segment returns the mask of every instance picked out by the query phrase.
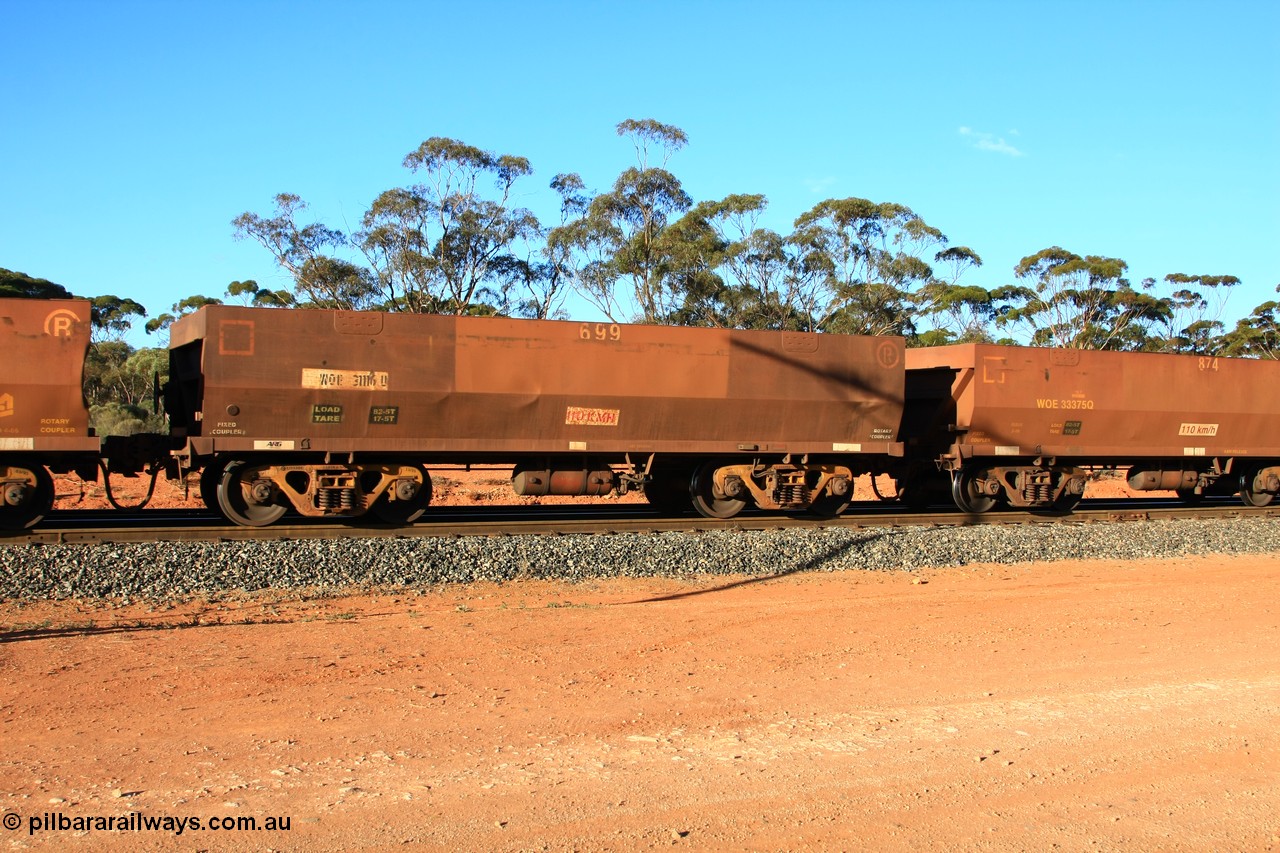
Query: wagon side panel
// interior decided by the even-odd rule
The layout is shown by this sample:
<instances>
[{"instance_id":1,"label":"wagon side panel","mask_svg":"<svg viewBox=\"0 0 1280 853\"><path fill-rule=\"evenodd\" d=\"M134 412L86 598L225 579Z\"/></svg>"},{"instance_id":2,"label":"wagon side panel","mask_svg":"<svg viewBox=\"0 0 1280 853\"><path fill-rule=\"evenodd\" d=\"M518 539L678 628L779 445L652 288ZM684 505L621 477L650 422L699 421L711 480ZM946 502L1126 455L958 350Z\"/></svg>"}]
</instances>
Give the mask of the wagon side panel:
<instances>
[{"instance_id":1,"label":"wagon side panel","mask_svg":"<svg viewBox=\"0 0 1280 853\"><path fill-rule=\"evenodd\" d=\"M284 311L216 306L174 326L180 348L200 347L201 375L190 428L206 448L350 451L356 450L511 454L529 452L740 452L750 449L796 452L883 452L894 440L902 406L903 349L901 340L565 322L318 311Z\"/></svg>"},{"instance_id":2,"label":"wagon side panel","mask_svg":"<svg viewBox=\"0 0 1280 853\"><path fill-rule=\"evenodd\" d=\"M83 300L0 299L0 451L96 451L100 443L89 435L89 415L83 392L83 370L90 339L90 303Z\"/></svg>"}]
</instances>

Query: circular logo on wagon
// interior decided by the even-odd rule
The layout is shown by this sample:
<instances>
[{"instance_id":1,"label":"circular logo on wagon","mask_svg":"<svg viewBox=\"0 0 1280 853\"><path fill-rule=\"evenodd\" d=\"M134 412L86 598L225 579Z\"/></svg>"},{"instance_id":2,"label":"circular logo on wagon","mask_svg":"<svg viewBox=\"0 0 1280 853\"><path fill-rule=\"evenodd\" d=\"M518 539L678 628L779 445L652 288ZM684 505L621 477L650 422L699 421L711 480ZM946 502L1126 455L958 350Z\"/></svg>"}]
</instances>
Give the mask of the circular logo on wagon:
<instances>
[{"instance_id":1,"label":"circular logo on wagon","mask_svg":"<svg viewBox=\"0 0 1280 853\"><path fill-rule=\"evenodd\" d=\"M57 337L70 337L75 324L80 322L80 318L74 311L67 309L57 309L46 316L44 323L44 330L46 334Z\"/></svg>"},{"instance_id":2,"label":"circular logo on wagon","mask_svg":"<svg viewBox=\"0 0 1280 853\"><path fill-rule=\"evenodd\" d=\"M884 368L889 369L897 366L900 360L900 354L898 346L894 343L887 341L879 343L876 354L879 364Z\"/></svg>"}]
</instances>

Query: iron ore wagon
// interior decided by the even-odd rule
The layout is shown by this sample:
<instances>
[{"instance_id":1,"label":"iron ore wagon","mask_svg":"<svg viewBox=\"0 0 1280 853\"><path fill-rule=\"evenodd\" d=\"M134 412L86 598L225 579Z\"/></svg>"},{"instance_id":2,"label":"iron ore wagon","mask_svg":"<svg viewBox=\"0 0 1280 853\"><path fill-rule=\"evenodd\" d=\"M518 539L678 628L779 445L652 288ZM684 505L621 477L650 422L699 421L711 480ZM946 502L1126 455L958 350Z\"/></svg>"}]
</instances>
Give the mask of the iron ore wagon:
<instances>
[{"instance_id":1,"label":"iron ore wagon","mask_svg":"<svg viewBox=\"0 0 1280 853\"><path fill-rule=\"evenodd\" d=\"M178 321L171 328L170 378L165 403L183 467L203 469L201 487L206 502L240 525L266 525L291 508L306 516L356 517L368 513L397 524L417 518L431 499L430 465L510 464L518 495L596 495L641 488L655 505L727 519L747 505L834 515L849 505L855 475L885 468L902 450L895 437L902 414L903 339L447 316L209 306Z\"/></svg>"},{"instance_id":2,"label":"iron ore wagon","mask_svg":"<svg viewBox=\"0 0 1280 853\"><path fill-rule=\"evenodd\" d=\"M902 434L911 463L904 490L929 494L948 488L960 509L980 513L999 505L1069 509L1080 500L1090 468L1127 468L1129 488L1139 491L1172 490L1191 503L1208 494L1239 494L1246 505L1265 506L1280 492L1280 439L1274 426L1280 411L1280 364L1269 361L1198 356L969 344L907 350L906 414Z\"/></svg>"},{"instance_id":3,"label":"iron ore wagon","mask_svg":"<svg viewBox=\"0 0 1280 853\"><path fill-rule=\"evenodd\" d=\"M0 529L18 529L37 523L53 504L54 484L50 472L63 473L75 470L87 480L96 480L100 442L92 433L82 387L84 360L90 341L90 303L84 300L48 300L4 299L0 301Z\"/></svg>"}]
</instances>

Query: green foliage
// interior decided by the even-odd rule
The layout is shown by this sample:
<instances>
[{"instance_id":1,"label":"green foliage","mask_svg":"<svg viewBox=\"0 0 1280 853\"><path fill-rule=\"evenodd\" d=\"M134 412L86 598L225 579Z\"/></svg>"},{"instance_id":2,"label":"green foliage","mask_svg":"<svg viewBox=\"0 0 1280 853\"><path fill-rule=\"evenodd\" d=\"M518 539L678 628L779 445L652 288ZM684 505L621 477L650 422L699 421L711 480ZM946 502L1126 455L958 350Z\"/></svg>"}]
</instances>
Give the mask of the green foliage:
<instances>
[{"instance_id":1,"label":"green foliage","mask_svg":"<svg viewBox=\"0 0 1280 853\"><path fill-rule=\"evenodd\" d=\"M1168 297L1170 312L1163 335L1153 341L1149 348L1157 351L1202 354L1218 354L1226 344L1222 336L1223 324L1220 320L1231 288L1239 284L1240 280L1232 275L1190 275L1174 273L1165 276L1164 280L1167 285L1178 288ZM1149 288L1154 286L1154 281L1146 280L1143 285Z\"/></svg>"},{"instance_id":2,"label":"green foliage","mask_svg":"<svg viewBox=\"0 0 1280 853\"><path fill-rule=\"evenodd\" d=\"M123 337L132 326L133 318L147 316L145 307L133 300L112 295L104 295L91 298L91 323L94 331L93 338L115 340Z\"/></svg>"},{"instance_id":3,"label":"green foliage","mask_svg":"<svg viewBox=\"0 0 1280 853\"><path fill-rule=\"evenodd\" d=\"M796 230L790 239L803 250L803 264L814 273L813 284L804 295L801 309L808 313L819 330L849 334L893 334L912 335L915 331L913 317L914 289L933 280L933 268L921 258L924 253L937 246L946 245L947 238L908 208L896 203L877 203L861 198L824 200L796 220Z\"/></svg>"},{"instance_id":4,"label":"green foliage","mask_svg":"<svg viewBox=\"0 0 1280 853\"><path fill-rule=\"evenodd\" d=\"M678 324L753 329L808 330L812 319L798 308L800 295L808 281L801 258L794 244L772 230L759 227L758 222L768 203L763 195L735 194L720 201L699 203L677 223L673 234L695 235L698 239L688 239L686 249L676 254L688 269L696 259L695 275L685 275L685 301L669 320Z\"/></svg>"},{"instance_id":5,"label":"green foliage","mask_svg":"<svg viewBox=\"0 0 1280 853\"><path fill-rule=\"evenodd\" d=\"M127 436L142 433L164 433L168 428L163 415L153 413L149 408L133 405L129 405L114 401L107 403L91 406L89 414L90 425L98 436Z\"/></svg>"},{"instance_id":6,"label":"green foliage","mask_svg":"<svg viewBox=\"0 0 1280 853\"><path fill-rule=\"evenodd\" d=\"M296 292L300 302L351 310L373 306L376 294L370 277L332 254L349 245L347 235L318 223L299 225L296 218L308 207L299 196L283 192L275 197L276 215L268 218L246 211L232 221L237 239L252 238L269 251L278 263L294 277Z\"/></svg>"},{"instance_id":7,"label":"green foliage","mask_svg":"<svg viewBox=\"0 0 1280 853\"><path fill-rule=\"evenodd\" d=\"M659 148L663 154L663 166L669 161L670 157L688 144L687 134L677 126L660 123L653 119L625 119L616 126L617 135L631 138L636 149L638 162L642 171L648 169L649 150L651 146Z\"/></svg>"},{"instance_id":8,"label":"green foliage","mask_svg":"<svg viewBox=\"0 0 1280 853\"><path fill-rule=\"evenodd\" d=\"M296 303L292 294L285 290L273 291L260 288L255 280L233 281L227 286L226 297L238 300L243 304L259 307L293 307ZM148 334L162 334L162 340L167 340L166 334L171 325L179 319L206 306L224 304L222 299L196 294L187 297L171 306L171 311L148 320L144 328Z\"/></svg>"},{"instance_id":9,"label":"green foliage","mask_svg":"<svg viewBox=\"0 0 1280 853\"><path fill-rule=\"evenodd\" d=\"M1028 332L1032 345L1074 348L1128 350L1146 348L1151 327L1169 320L1171 312L1169 301L1132 288L1125 276L1127 265L1123 260L1098 256L1082 257L1056 246L1023 258L1015 268L1017 277L1034 284L999 288L991 293L994 298L1007 301L995 319L999 327L1020 326Z\"/></svg>"},{"instance_id":10,"label":"green foliage","mask_svg":"<svg viewBox=\"0 0 1280 853\"><path fill-rule=\"evenodd\" d=\"M1132 286L1124 260L1098 255L1079 256L1056 245L1026 257L1015 267L1016 283L990 287L971 280L983 259L968 246L950 246L946 235L903 204L854 197L824 200L796 218L790 235L759 226L767 201L762 195L738 194L696 204L667 165L690 141L682 129L648 118L622 120L614 130L634 145L635 162L620 172L606 192L589 192L577 173L556 174L549 186L560 198L560 223L550 228L515 203L517 183L533 173L527 158L492 152L446 137L430 137L402 160L416 182L378 194L353 234L299 221L307 206L297 195L278 194L274 216L244 213L233 222L238 237L259 241L293 277L293 291L264 291L253 281L231 283L227 297L251 304L548 317L562 317L565 295L574 290L612 320L737 328L810 330L854 334L902 334L915 346L996 340L1058 346L1175 352L1268 352L1275 305L1269 302L1226 335L1220 319L1226 296L1238 280L1232 276L1172 274ZM150 324L162 329L174 315L163 315Z\"/></svg>"},{"instance_id":11,"label":"green foliage","mask_svg":"<svg viewBox=\"0 0 1280 853\"><path fill-rule=\"evenodd\" d=\"M273 291L261 288L255 280L231 281L226 290L227 297L241 301L241 303L255 307L293 307L297 304L294 296L288 290L279 290ZM209 300L209 304L217 304L220 300ZM190 297L194 299L199 297Z\"/></svg>"},{"instance_id":12,"label":"green foliage","mask_svg":"<svg viewBox=\"0 0 1280 853\"><path fill-rule=\"evenodd\" d=\"M354 310L376 308L423 313L469 313L476 303L505 305L505 289L518 282L544 283L551 272L536 266L523 270L515 264L514 245L539 240L544 232L533 213L509 204L515 182L533 172L526 157L498 155L452 139L433 136L404 158L403 165L421 178L419 183L382 192L362 217L360 230L351 236L318 223L299 225L298 216L307 206L297 195L281 194L276 197L276 214L268 218L247 211L232 221L238 238L254 238L293 276L295 293L259 290L255 282L238 283L233 297L252 293L255 305L294 305ZM526 300L527 311L552 311L551 299ZM497 190L496 197L487 196L480 185L489 178ZM357 263L342 254L355 251L365 263Z\"/></svg>"},{"instance_id":13,"label":"green foliage","mask_svg":"<svg viewBox=\"0 0 1280 853\"><path fill-rule=\"evenodd\" d=\"M221 304L221 300L200 295L192 295L174 304L171 308L172 313L165 313L149 320L145 325L145 331L149 334L164 332L178 319L207 305ZM238 281L232 284L240 284Z\"/></svg>"},{"instance_id":14,"label":"green foliage","mask_svg":"<svg viewBox=\"0 0 1280 853\"><path fill-rule=\"evenodd\" d=\"M690 260L677 234L663 235L673 219L693 206L679 179L664 167L672 155L687 143L687 136L678 128L651 120L625 120L617 125L617 134L631 137L637 151L637 165L624 170L614 182L612 189L589 200L579 217L552 230L547 237L554 253L574 271L575 286L586 299L613 320L623 319L626 304L632 300L640 322L656 323L673 315L683 302L683 287L691 270L679 268L683 260L673 254L685 252L684 262ZM648 165L651 147L663 151L662 167ZM620 295L615 287L621 279L630 282L630 293Z\"/></svg>"},{"instance_id":15,"label":"green foliage","mask_svg":"<svg viewBox=\"0 0 1280 853\"><path fill-rule=\"evenodd\" d=\"M1008 286L991 291L993 298L1006 302L997 309L996 324L1000 327L1022 327L1033 344L1081 348L1182 353L1219 354L1226 345L1220 320L1231 287L1240 283L1235 276L1168 274L1162 284L1148 277L1135 289L1125 276L1128 267L1122 259L1078 255L1054 246L1027 257L1014 269L1017 275L1034 286Z\"/></svg>"},{"instance_id":16,"label":"green foliage","mask_svg":"<svg viewBox=\"0 0 1280 853\"><path fill-rule=\"evenodd\" d=\"M0 298L68 299L75 297L63 286L41 278L35 278L21 272L0 268Z\"/></svg>"},{"instance_id":17,"label":"green foliage","mask_svg":"<svg viewBox=\"0 0 1280 853\"><path fill-rule=\"evenodd\" d=\"M992 342L991 323L999 309L990 290L979 286L962 284L960 280L965 273L982 265L982 258L969 247L948 247L934 255L935 269L945 269L945 276L934 276L916 292L914 303L922 321L928 323L932 328L917 330L917 344L929 346L951 343Z\"/></svg>"},{"instance_id":18,"label":"green foliage","mask_svg":"<svg viewBox=\"0 0 1280 853\"><path fill-rule=\"evenodd\" d=\"M521 275L512 276L514 245L541 238L541 225L530 211L509 206L515 181L533 173L528 159L512 155L498 155L448 138L432 137L405 158L404 165L423 179L415 185L386 191L375 200L364 217L357 238L370 267L370 277L384 304L415 313L467 313L474 302L502 302L500 278L505 274L508 282L521 280ZM492 179L497 198L486 197L479 188L483 178Z\"/></svg>"},{"instance_id":19,"label":"green foliage","mask_svg":"<svg viewBox=\"0 0 1280 853\"><path fill-rule=\"evenodd\" d=\"M1227 355L1263 358L1275 360L1280 358L1280 301L1267 301L1256 307L1249 316L1240 320L1232 331L1224 335L1221 340L1222 352ZM1280 285L1276 285L1276 292L1280 292Z\"/></svg>"},{"instance_id":20,"label":"green foliage","mask_svg":"<svg viewBox=\"0 0 1280 853\"><path fill-rule=\"evenodd\" d=\"M147 408L154 406L153 386L155 377L158 373L162 385L168 372L168 350L161 348L134 349L123 340L95 341L87 351L84 375L84 393L90 407L117 404L124 407Z\"/></svg>"}]
</instances>

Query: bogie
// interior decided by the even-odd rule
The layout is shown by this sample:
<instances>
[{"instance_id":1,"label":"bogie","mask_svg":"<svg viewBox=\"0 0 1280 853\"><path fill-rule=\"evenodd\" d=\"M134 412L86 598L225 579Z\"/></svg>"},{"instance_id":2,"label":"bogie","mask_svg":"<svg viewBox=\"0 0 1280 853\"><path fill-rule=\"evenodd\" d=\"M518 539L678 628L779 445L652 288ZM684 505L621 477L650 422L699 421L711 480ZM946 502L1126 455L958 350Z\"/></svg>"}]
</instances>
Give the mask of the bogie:
<instances>
[{"instance_id":1,"label":"bogie","mask_svg":"<svg viewBox=\"0 0 1280 853\"><path fill-rule=\"evenodd\" d=\"M432 494L431 479L425 468L417 464L388 463L292 465L236 460L228 462L211 462L201 476L202 496L208 483L217 482L215 497L218 510L230 521L243 526L265 526L278 522L290 509L306 517L355 519L370 513L383 522L400 525L416 521L429 505Z\"/></svg>"}]
</instances>

